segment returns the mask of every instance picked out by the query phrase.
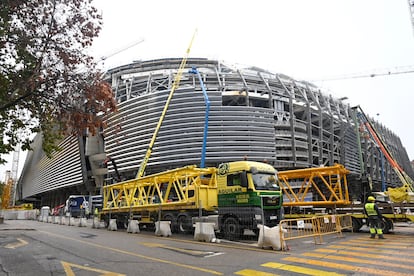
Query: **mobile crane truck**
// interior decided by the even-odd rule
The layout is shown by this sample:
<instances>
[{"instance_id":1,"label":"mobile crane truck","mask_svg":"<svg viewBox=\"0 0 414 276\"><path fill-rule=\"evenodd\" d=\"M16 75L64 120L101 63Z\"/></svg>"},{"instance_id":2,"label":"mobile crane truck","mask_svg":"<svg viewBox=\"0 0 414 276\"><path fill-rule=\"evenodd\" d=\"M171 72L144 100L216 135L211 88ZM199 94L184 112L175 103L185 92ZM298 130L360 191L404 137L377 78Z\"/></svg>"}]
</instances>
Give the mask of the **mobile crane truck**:
<instances>
[{"instance_id":1,"label":"mobile crane truck","mask_svg":"<svg viewBox=\"0 0 414 276\"><path fill-rule=\"evenodd\" d=\"M199 168L194 165L175 169L114 184L103 187L103 208L101 212L101 218L108 225L110 219L116 219L118 226L125 227L129 219L135 219L139 221L139 226L152 225L158 220L170 221L172 231L178 233L187 233L193 231L193 218L199 218L215 223L215 229L223 236L229 239L237 239L241 236L246 228L258 234L257 224L263 224L269 226L276 226L283 216L282 202L283 198L277 182L277 172L270 164L250 161L236 161L222 164L217 167Z\"/></svg>"}]
</instances>

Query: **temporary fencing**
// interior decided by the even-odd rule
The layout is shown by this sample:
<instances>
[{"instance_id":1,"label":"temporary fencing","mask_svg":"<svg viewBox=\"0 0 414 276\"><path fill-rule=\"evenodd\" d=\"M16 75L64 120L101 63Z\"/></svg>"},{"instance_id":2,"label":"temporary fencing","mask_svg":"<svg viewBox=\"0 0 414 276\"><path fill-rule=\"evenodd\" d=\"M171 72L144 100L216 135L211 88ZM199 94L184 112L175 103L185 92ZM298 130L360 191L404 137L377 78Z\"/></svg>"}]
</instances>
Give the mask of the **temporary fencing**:
<instances>
[{"instance_id":1,"label":"temporary fencing","mask_svg":"<svg viewBox=\"0 0 414 276\"><path fill-rule=\"evenodd\" d=\"M337 234L338 236L342 236L342 232L344 229L348 229L352 231L352 219L351 215L343 214L345 215L332 215L316 216L309 218L285 219L280 221L280 241L282 246L282 250L285 250L286 241L290 240L306 238L313 238L316 245L323 242L323 236L330 234Z\"/></svg>"}]
</instances>

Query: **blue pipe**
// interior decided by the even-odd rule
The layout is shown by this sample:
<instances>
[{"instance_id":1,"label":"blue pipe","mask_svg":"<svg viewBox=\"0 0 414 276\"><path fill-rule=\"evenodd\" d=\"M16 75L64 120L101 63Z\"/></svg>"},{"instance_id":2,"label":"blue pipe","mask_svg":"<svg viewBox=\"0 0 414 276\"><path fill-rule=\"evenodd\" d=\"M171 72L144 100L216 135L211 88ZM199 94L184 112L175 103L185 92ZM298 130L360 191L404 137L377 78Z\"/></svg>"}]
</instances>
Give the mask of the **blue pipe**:
<instances>
[{"instance_id":1,"label":"blue pipe","mask_svg":"<svg viewBox=\"0 0 414 276\"><path fill-rule=\"evenodd\" d=\"M206 149L208 130L208 125L209 117L210 103L205 87L200 74L196 67L192 67L192 69L188 72L193 74L197 75L202 89L206 107L205 114L204 131L203 138L202 153L201 158L200 167L203 168L205 167Z\"/></svg>"}]
</instances>

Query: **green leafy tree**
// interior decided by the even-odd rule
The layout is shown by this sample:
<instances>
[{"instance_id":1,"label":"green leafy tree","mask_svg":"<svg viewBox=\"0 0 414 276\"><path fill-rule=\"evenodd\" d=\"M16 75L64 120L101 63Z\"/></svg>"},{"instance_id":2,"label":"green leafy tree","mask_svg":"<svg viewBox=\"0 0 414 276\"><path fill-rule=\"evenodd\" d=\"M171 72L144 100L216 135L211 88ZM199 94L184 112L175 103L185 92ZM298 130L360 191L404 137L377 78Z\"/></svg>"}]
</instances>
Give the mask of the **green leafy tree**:
<instances>
[{"instance_id":1,"label":"green leafy tree","mask_svg":"<svg viewBox=\"0 0 414 276\"><path fill-rule=\"evenodd\" d=\"M21 142L23 150L30 149L30 134L41 132L43 136L43 149L49 156L56 148L56 141L65 135L82 133L87 129L93 132L104 124L103 118L106 113L116 111L116 103L110 85L103 81L94 59L84 51L90 46L101 29L102 19L96 8L92 4L92 0L0 0L0 164L5 162L3 155L11 152Z\"/></svg>"}]
</instances>

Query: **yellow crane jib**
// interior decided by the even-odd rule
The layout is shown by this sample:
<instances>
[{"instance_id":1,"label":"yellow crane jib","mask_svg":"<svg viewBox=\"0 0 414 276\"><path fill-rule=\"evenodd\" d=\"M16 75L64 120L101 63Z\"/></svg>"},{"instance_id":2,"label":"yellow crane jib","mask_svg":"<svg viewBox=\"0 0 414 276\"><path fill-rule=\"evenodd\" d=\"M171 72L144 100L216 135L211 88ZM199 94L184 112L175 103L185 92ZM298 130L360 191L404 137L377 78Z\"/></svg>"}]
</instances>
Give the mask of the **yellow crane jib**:
<instances>
[{"instance_id":1,"label":"yellow crane jib","mask_svg":"<svg viewBox=\"0 0 414 276\"><path fill-rule=\"evenodd\" d=\"M210 177L216 173L216 168L198 168L194 165L192 165L151 175L143 176L142 178L129 180L111 185L105 186L103 190L104 194L104 210L110 210L112 209L130 211L138 211L142 210L149 211L157 211L161 206L165 210L171 210L185 206L188 209L198 209L201 205L205 208L215 208L217 205L216 188L217 190L216 179Z\"/></svg>"},{"instance_id":2,"label":"yellow crane jib","mask_svg":"<svg viewBox=\"0 0 414 276\"><path fill-rule=\"evenodd\" d=\"M158 123L154 131L153 135L146 153L140 165L136 178L141 178L144 174L147 164L152 153L152 150L157 136L169 106L171 100L175 91L178 87L185 67L197 30L195 30L191 40L189 46L183 59L182 60L176 75L170 92L161 115L159 119Z\"/></svg>"},{"instance_id":3,"label":"yellow crane jib","mask_svg":"<svg viewBox=\"0 0 414 276\"><path fill-rule=\"evenodd\" d=\"M278 172L279 184L285 198L283 204L284 207L303 206L337 206L350 204L346 175L350 172L342 165L336 164L333 166L291 170Z\"/></svg>"}]
</instances>

